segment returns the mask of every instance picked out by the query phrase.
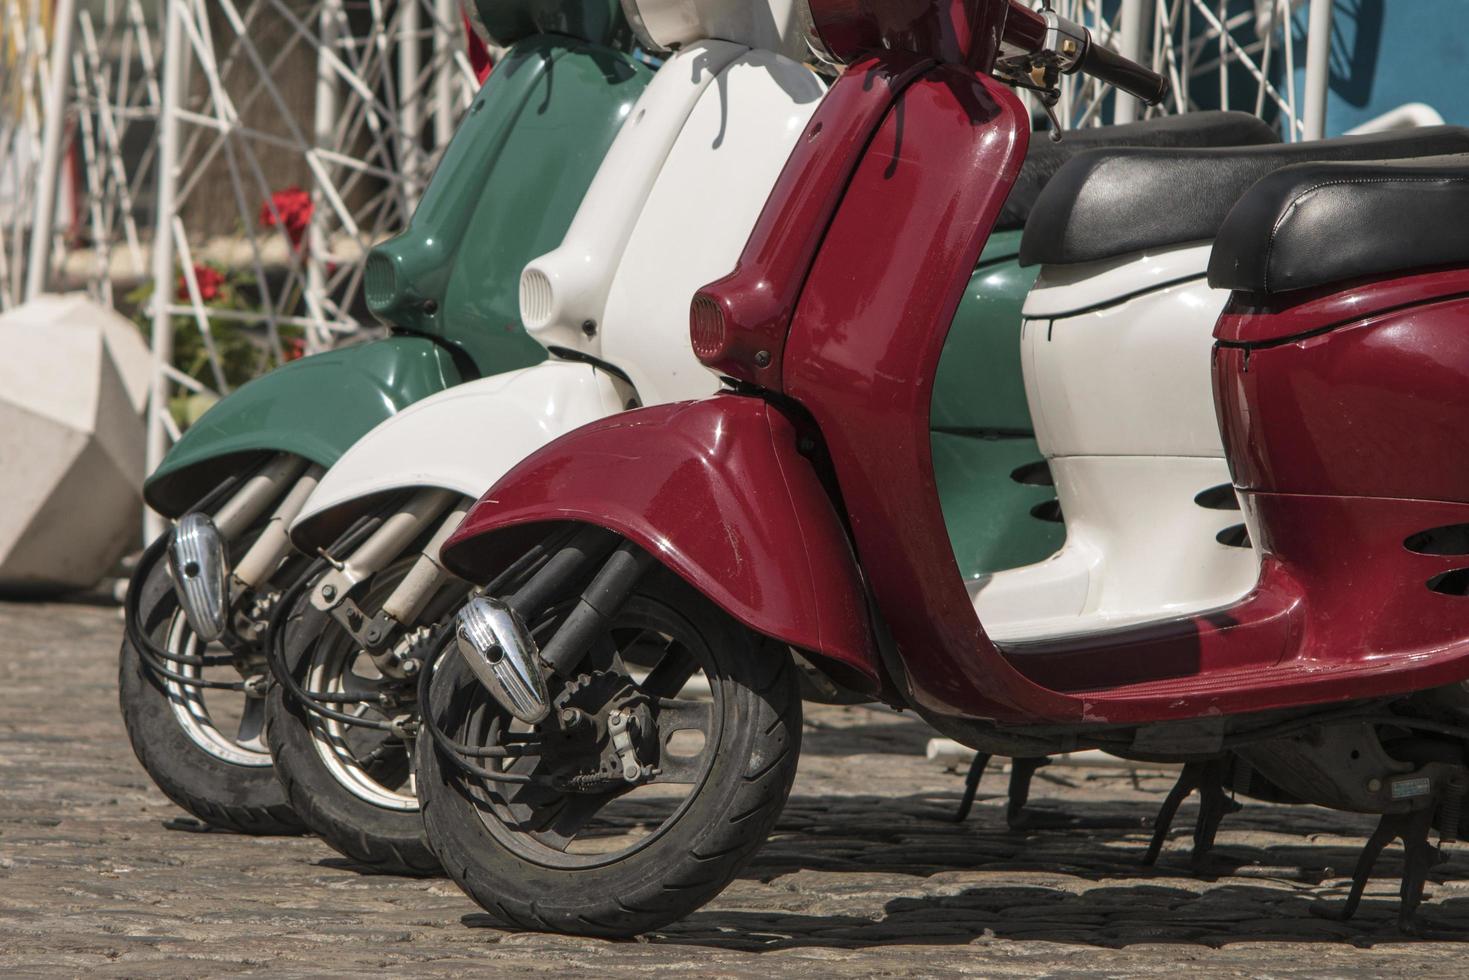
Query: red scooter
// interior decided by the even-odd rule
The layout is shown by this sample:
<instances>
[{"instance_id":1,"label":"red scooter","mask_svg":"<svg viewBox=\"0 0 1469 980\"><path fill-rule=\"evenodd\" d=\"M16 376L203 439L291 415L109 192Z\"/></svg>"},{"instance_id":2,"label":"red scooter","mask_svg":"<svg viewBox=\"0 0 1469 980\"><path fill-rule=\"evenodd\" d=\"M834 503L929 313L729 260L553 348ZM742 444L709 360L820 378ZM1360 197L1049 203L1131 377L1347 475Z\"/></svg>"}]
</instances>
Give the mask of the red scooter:
<instances>
[{"instance_id":1,"label":"red scooter","mask_svg":"<svg viewBox=\"0 0 1469 980\"><path fill-rule=\"evenodd\" d=\"M528 458L487 493L442 551L449 568L486 586L447 638L428 686L418 782L431 842L458 882L495 915L528 927L623 935L665 923L717 894L767 835L793 778L800 730L792 661L842 687L914 709L941 731L984 752L1033 757L1090 746L1131 758L1193 762L1241 792L1289 787L1291 800L1381 814L1344 913L1354 910L1375 854L1396 835L1408 846L1401 922L1410 927L1431 857L1430 827L1452 840L1462 824L1469 679L1469 508L1461 475L1462 338L1435 325L1465 305L1463 299L1418 309L1424 299L1465 293L1462 272L1280 299L1274 292L1379 272L1380 237L1397 221L1408 265L1433 263L1431 241L1449 241L1451 210L1429 201L1417 223L1384 218L1398 200L1351 216L1363 232L1313 248L1322 214L1285 201L1276 220L1252 193L1216 252L1216 282L1242 289L1222 323L1215 371L1220 415L1252 539L1264 557L1258 588L1230 608L1082 637L999 647L987 637L956 567L936 494L927 428L935 372L951 316L1024 156L1029 120L1007 83L1053 93L1058 73L1084 70L1152 102L1166 93L1163 79L1095 45L1083 28L1004 0L900 4L812 0L814 26L830 58L848 65L805 130L735 272L695 295L691 339L702 361L729 380L730 391L703 401L639 410L582 428ZM1337 201L1349 192L1326 180L1294 191Z\"/></svg>"}]
</instances>

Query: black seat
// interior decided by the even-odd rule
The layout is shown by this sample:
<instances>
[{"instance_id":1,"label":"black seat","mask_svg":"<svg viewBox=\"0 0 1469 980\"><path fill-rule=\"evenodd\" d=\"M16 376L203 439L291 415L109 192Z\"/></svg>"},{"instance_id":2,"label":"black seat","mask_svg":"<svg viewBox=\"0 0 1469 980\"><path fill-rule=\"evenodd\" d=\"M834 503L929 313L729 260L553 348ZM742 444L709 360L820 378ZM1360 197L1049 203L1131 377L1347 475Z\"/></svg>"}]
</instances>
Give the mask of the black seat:
<instances>
[{"instance_id":1,"label":"black seat","mask_svg":"<svg viewBox=\"0 0 1469 980\"><path fill-rule=\"evenodd\" d=\"M1333 160L1377 160L1469 152L1469 128L1441 126L1282 145L1210 149L1119 148L1094 150L1075 157L1061 168L1036 203L1023 236L1019 258L1021 265L1091 262L1160 247L1213 240L1232 207L1251 186L1268 174L1292 164Z\"/></svg>"},{"instance_id":2,"label":"black seat","mask_svg":"<svg viewBox=\"0 0 1469 980\"><path fill-rule=\"evenodd\" d=\"M1023 228L1041 191L1064 164L1081 152L1108 146L1196 147L1240 146L1279 143L1279 138L1274 129L1255 116L1240 112L1206 111L1156 118L1128 124L1067 131L1062 142L1053 142L1046 133L1034 133L1020 174L1000 217L996 230L1014 230Z\"/></svg>"},{"instance_id":3,"label":"black seat","mask_svg":"<svg viewBox=\"0 0 1469 980\"><path fill-rule=\"evenodd\" d=\"M1272 173L1254 185L1232 209L1220 229L1210 260L1207 278L1212 286L1263 294L1272 294L1412 269L1469 264L1469 153L1405 160L1300 164Z\"/></svg>"}]
</instances>

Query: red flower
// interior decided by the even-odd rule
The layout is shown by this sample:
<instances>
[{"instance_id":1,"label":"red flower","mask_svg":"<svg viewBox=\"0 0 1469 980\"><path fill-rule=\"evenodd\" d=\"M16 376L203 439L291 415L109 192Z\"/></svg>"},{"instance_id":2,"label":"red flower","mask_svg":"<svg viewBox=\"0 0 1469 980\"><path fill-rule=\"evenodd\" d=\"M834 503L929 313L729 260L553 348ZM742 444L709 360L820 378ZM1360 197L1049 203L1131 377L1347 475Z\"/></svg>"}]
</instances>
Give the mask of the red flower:
<instances>
[{"instance_id":1,"label":"red flower","mask_svg":"<svg viewBox=\"0 0 1469 980\"><path fill-rule=\"evenodd\" d=\"M211 302L219 298L225 279L223 273L209 265L194 264L193 275L202 301L206 303ZM181 273L178 278L176 296L181 301L186 301L190 299L186 277Z\"/></svg>"},{"instance_id":2,"label":"red flower","mask_svg":"<svg viewBox=\"0 0 1469 980\"><path fill-rule=\"evenodd\" d=\"M284 363L300 359L305 353L305 341L301 338L284 338L282 345L282 355Z\"/></svg>"},{"instance_id":3,"label":"red flower","mask_svg":"<svg viewBox=\"0 0 1469 980\"><path fill-rule=\"evenodd\" d=\"M466 36L468 59L478 82L483 84L494 68L493 60L486 44L474 30L467 10L461 6L461 15Z\"/></svg>"},{"instance_id":4,"label":"red flower","mask_svg":"<svg viewBox=\"0 0 1469 980\"><path fill-rule=\"evenodd\" d=\"M262 206L258 223L264 228L279 226L283 228L295 248L299 248L309 225L314 211L314 204L307 192L296 186L273 193L270 200Z\"/></svg>"}]
</instances>

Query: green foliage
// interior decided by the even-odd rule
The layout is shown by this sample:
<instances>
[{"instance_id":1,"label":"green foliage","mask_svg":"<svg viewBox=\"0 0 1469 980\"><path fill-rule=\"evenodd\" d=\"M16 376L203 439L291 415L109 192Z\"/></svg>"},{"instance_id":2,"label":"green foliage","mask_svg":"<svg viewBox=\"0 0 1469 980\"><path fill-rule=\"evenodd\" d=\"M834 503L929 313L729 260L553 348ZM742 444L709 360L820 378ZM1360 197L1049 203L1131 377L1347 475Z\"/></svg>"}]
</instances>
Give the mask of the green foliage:
<instances>
[{"instance_id":1,"label":"green foliage","mask_svg":"<svg viewBox=\"0 0 1469 980\"><path fill-rule=\"evenodd\" d=\"M284 358L277 357L269 341L269 326L251 279L208 263L194 266L195 285L205 310L251 314L246 317L208 315L205 324L219 361L219 375L214 370L198 316L176 315L172 317L172 364L178 371L214 391L219 391L222 382L226 393L302 354L305 332L297 326L279 325L278 333ZM170 413L181 429L189 427L219 396L182 389L170 401ZM152 331L151 310L155 285L150 280L124 296L124 303L133 310L133 320L147 337ZM189 289L181 270L176 277L177 298L182 302L189 301Z\"/></svg>"}]
</instances>

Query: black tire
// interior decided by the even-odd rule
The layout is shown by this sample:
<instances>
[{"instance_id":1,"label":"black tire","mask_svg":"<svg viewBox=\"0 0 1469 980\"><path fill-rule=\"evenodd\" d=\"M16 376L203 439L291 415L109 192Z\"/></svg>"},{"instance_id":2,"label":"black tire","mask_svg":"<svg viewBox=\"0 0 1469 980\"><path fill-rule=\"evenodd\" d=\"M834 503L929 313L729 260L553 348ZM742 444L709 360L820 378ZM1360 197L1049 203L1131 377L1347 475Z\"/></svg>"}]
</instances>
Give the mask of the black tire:
<instances>
[{"instance_id":1,"label":"black tire","mask_svg":"<svg viewBox=\"0 0 1469 980\"><path fill-rule=\"evenodd\" d=\"M250 835L298 835L305 827L292 809L270 765L238 765L203 748L182 729L165 681L147 667L140 653L125 636L120 652L119 700L125 726L135 755L152 780L171 800L197 818L216 827ZM143 589L139 605L142 629L154 644L162 646L176 613L181 617L164 563L159 561L143 581L134 581L130 587Z\"/></svg>"},{"instance_id":2,"label":"black tire","mask_svg":"<svg viewBox=\"0 0 1469 980\"><path fill-rule=\"evenodd\" d=\"M609 863L575 870L545 866L511 850L489 830L482 809L460 772L426 733L418 739L418 789L428 836L449 875L483 908L509 925L524 929L621 938L657 929L692 912L722 891L769 835L788 795L799 757L801 709L796 676L788 651L745 629L680 580L661 572L648 577L629 601L663 603L694 626L712 654L714 670L705 670L722 703L720 737L709 766L673 822L649 845ZM429 698L429 709L450 737L459 737L454 717L469 699L487 698L461 658L451 652L440 662Z\"/></svg>"},{"instance_id":3,"label":"black tire","mask_svg":"<svg viewBox=\"0 0 1469 980\"><path fill-rule=\"evenodd\" d=\"M275 762L275 772L295 810L307 827L334 849L354 861L379 873L415 876L439 875L443 870L428 843L419 811L393 809L372 803L349 789L329 768L318 742L320 720L277 682L267 699L266 720L267 741ZM286 627L286 661L294 665L311 656L328 631L339 629L332 619L303 600Z\"/></svg>"}]
</instances>

